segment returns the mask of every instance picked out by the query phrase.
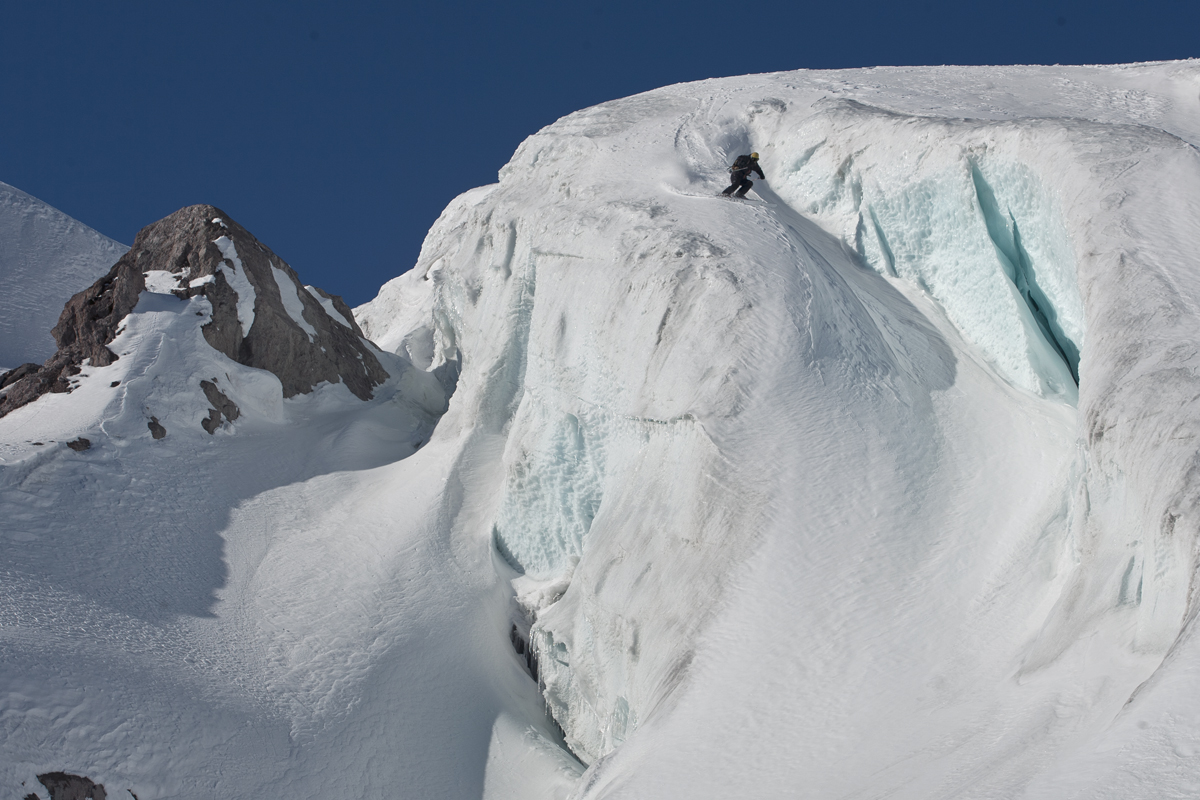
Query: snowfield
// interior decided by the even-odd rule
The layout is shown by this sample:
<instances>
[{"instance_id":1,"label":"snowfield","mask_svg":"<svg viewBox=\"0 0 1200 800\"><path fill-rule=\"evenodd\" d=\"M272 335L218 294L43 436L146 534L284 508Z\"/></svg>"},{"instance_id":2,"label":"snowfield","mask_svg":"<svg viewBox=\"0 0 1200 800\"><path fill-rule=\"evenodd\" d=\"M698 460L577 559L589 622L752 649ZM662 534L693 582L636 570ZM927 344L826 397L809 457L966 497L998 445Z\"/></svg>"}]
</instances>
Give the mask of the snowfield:
<instances>
[{"instance_id":1,"label":"snowfield","mask_svg":"<svg viewBox=\"0 0 1200 800\"><path fill-rule=\"evenodd\" d=\"M746 76L673 86L576 112L526 139L495 183L457 197L430 231L417 264L354 313L393 377L363 403L339 383L284 400L279 379L222 357L199 334L209 303L147 289L111 349L122 357L0 420L0 787L45 795L35 776L63 770L145 798L317 796L488 798L1183 798L1200 794L1200 644L1195 633L1200 481L1200 61L1108 67L897 68ZM746 203L718 198L732 158L756 149L766 176ZM199 380L215 380L243 414L209 436ZM255 291L229 270L244 333L255 323Z\"/></svg>"}]
</instances>

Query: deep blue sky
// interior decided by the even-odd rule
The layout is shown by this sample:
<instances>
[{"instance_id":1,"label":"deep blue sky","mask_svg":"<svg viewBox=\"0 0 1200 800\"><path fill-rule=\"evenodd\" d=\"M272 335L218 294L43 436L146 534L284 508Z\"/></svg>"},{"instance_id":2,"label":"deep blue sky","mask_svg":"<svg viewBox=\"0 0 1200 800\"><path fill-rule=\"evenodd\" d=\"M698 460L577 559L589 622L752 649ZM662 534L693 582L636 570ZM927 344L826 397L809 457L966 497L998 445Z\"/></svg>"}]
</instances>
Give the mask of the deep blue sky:
<instances>
[{"instance_id":1,"label":"deep blue sky","mask_svg":"<svg viewBox=\"0 0 1200 800\"><path fill-rule=\"evenodd\" d=\"M704 78L791 69L933 64L1108 63L1200 57L1200 4L1196 0L943 2L626 2L289 2L22 2L0 1L0 178L128 245L140 227L190 203L220 205L312 282L356 305L371 298L382 283L413 266L424 234L452 196L491 181L523 138L573 110L668 84Z\"/></svg>"}]
</instances>

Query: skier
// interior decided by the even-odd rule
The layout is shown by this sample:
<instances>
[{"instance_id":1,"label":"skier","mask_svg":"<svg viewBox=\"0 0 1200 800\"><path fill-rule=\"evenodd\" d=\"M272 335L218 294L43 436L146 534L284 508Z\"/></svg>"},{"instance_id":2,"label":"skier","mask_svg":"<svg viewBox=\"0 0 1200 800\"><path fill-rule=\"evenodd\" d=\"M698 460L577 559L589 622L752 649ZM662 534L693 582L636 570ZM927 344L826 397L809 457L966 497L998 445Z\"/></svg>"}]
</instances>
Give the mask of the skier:
<instances>
[{"instance_id":1,"label":"skier","mask_svg":"<svg viewBox=\"0 0 1200 800\"><path fill-rule=\"evenodd\" d=\"M739 155L730 168L732 184L721 193L725 196L729 196L737 190L732 196L736 198L743 198L754 183L747 176L752 172L756 172L761 179L765 180L765 176L758 164L758 152L753 152L748 155Z\"/></svg>"}]
</instances>

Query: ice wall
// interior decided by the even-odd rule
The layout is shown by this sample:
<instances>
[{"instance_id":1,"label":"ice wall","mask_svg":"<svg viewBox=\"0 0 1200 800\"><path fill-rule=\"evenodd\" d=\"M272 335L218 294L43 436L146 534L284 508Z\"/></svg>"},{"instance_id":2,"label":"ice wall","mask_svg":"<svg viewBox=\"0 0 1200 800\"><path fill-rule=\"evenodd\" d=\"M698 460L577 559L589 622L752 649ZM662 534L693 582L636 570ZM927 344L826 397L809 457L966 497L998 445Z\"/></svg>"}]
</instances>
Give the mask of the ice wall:
<instances>
[{"instance_id":1,"label":"ice wall","mask_svg":"<svg viewBox=\"0 0 1200 800\"><path fill-rule=\"evenodd\" d=\"M679 214L658 201L595 202L554 196L543 214L525 214L522 207L546 190L544 183L515 182L457 200L434 230L411 283L429 278L436 293L430 315L438 355L429 364L436 370L448 354L462 353L463 370L451 409L438 427L443 436L462 425L503 467L486 536L523 581L522 603L530 622L546 699L576 752L589 761L609 751L637 727L638 713L660 701L682 679L689 644L671 631L691 629L716 598L723 573L706 567L710 560L731 561L749 546L749 538L722 535L727 524L750 531L757 508L717 481L722 469L706 423L736 413L746 377L738 347L715 356L707 345L712 334L734 341L747 334L749 303L735 271L717 261L729 251L698 231L668 219ZM397 342L413 341L406 333L384 331L369 308L357 312L373 333ZM657 609L652 619L636 613L623 623L618 609L632 597ZM670 559L690 578L658 578L654 563ZM562 156L553 137L535 157L547 168ZM681 541L702 549L678 552Z\"/></svg>"},{"instance_id":2,"label":"ice wall","mask_svg":"<svg viewBox=\"0 0 1200 800\"><path fill-rule=\"evenodd\" d=\"M1191 569L1178 538L1166 533L1178 515L1170 509L1195 489L1180 464L1164 470L1162 463L1134 465L1143 446L1128 441L1116 451L1098 445L1095 402L1108 407L1118 389L1111 374L1126 372L1134 340L1114 349L1111 332L1142 329L1143 343L1161 337L1130 321L1145 300L1156 304L1164 262L1184 268L1175 250L1179 236L1162 229L1188 219L1195 201L1196 148L1157 129L1068 118L1009 121L952 120L896 113L851 102L819 103L820 110L798 126L798 136L754 118L752 136L768 139L781 160L776 186L780 197L837 232L871 268L916 285L936 301L963 334L1003 376L1021 388L1075 403L1077 384L1084 387L1086 429L1081 426L1069 525L1071 558L1081 560L1040 644L1059 652L1068 626L1074 634L1115 608L1136 609L1138 634L1127 644L1163 653L1178 633L1189 599L1180 571ZM1104 345L1088 349L1088 330L1099 324L1106 330ZM1161 374L1152 383L1170 396L1174 379ZM1143 368L1163 357L1142 343ZM1157 482L1166 476L1176 499L1167 499ZM1137 290L1127 283L1133 270L1145 284ZM1143 558L1154 562L1151 590ZM1080 285L1091 289L1090 308Z\"/></svg>"},{"instance_id":3,"label":"ice wall","mask_svg":"<svg viewBox=\"0 0 1200 800\"><path fill-rule=\"evenodd\" d=\"M779 160L772 186L791 205L841 235L867 264L882 274L903 278L930 294L965 335L1003 375L1024 389L1074 402L1080 352L1085 336L1085 315L1076 280L1077 262L1054 191L1043 183L1033 165L1058 173L1054 158L1071 158L1071 127L1062 123L986 123L902 115L858 103L833 101L803 122L798 131L759 131Z\"/></svg>"},{"instance_id":4,"label":"ice wall","mask_svg":"<svg viewBox=\"0 0 1200 800\"><path fill-rule=\"evenodd\" d=\"M1083 748L1087 731L1103 731L1168 655L1188 619L1196 534L1192 434L1173 439L1179 415L1195 418L1192 266L1197 191L1195 147L1151 125L1118 89L1042 92L970 117L967 98L990 95L992 80L1036 81L1037 72L959 74L951 97L901 70L885 73L786 74L677 86L574 113L526 140L495 184L457 199L430 233L417 268L356 313L371 335L459 374L456 393L437 435L462 437L463 483L491 476L473 537L495 549L538 658L540 688L572 751L590 766L578 796L629 796L661 789L697 796L783 792L802 777L820 795L957 796L982 789L1013 797L1057 755ZM716 199L733 156L757 149L769 178L752 204Z\"/></svg>"}]
</instances>

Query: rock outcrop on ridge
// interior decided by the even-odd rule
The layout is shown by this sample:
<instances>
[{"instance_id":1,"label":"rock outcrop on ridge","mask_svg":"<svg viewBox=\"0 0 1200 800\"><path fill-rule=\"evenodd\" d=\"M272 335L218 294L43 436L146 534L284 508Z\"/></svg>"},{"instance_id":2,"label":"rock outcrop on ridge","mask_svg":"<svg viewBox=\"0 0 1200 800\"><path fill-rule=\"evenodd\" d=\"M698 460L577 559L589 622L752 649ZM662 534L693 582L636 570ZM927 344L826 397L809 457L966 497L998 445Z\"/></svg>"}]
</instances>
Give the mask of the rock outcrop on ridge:
<instances>
[{"instance_id":1,"label":"rock outcrop on ridge","mask_svg":"<svg viewBox=\"0 0 1200 800\"><path fill-rule=\"evenodd\" d=\"M121 321L133 310L146 287L146 273L165 272L175 281L171 292L182 298L202 296L212 302L212 318L201 327L205 339L212 347L240 364L269 371L281 380L284 398L311 391L319 382L343 382L355 396L365 401L388 376L342 298L303 285L292 268L224 212L211 205L195 205L183 209L139 231L132 248L95 284L71 298L52 332L59 350L41 366L25 364L0 377L0 417L50 392L71 391L70 379L85 365L106 366L119 358L108 346L118 334Z\"/></svg>"},{"instance_id":2,"label":"rock outcrop on ridge","mask_svg":"<svg viewBox=\"0 0 1200 800\"><path fill-rule=\"evenodd\" d=\"M102 784L98 784L86 777L59 772L44 773L37 776L38 781L44 785L50 794L50 800L106 800L107 792ZM24 800L40 800L39 796L35 793L29 793Z\"/></svg>"},{"instance_id":3,"label":"rock outcrop on ridge","mask_svg":"<svg viewBox=\"0 0 1200 800\"><path fill-rule=\"evenodd\" d=\"M56 348L50 333L64 304L75 292L97 280L130 248L115 241L31 195L0 181L0 372L26 362L41 362L53 354Z\"/></svg>"}]
</instances>

